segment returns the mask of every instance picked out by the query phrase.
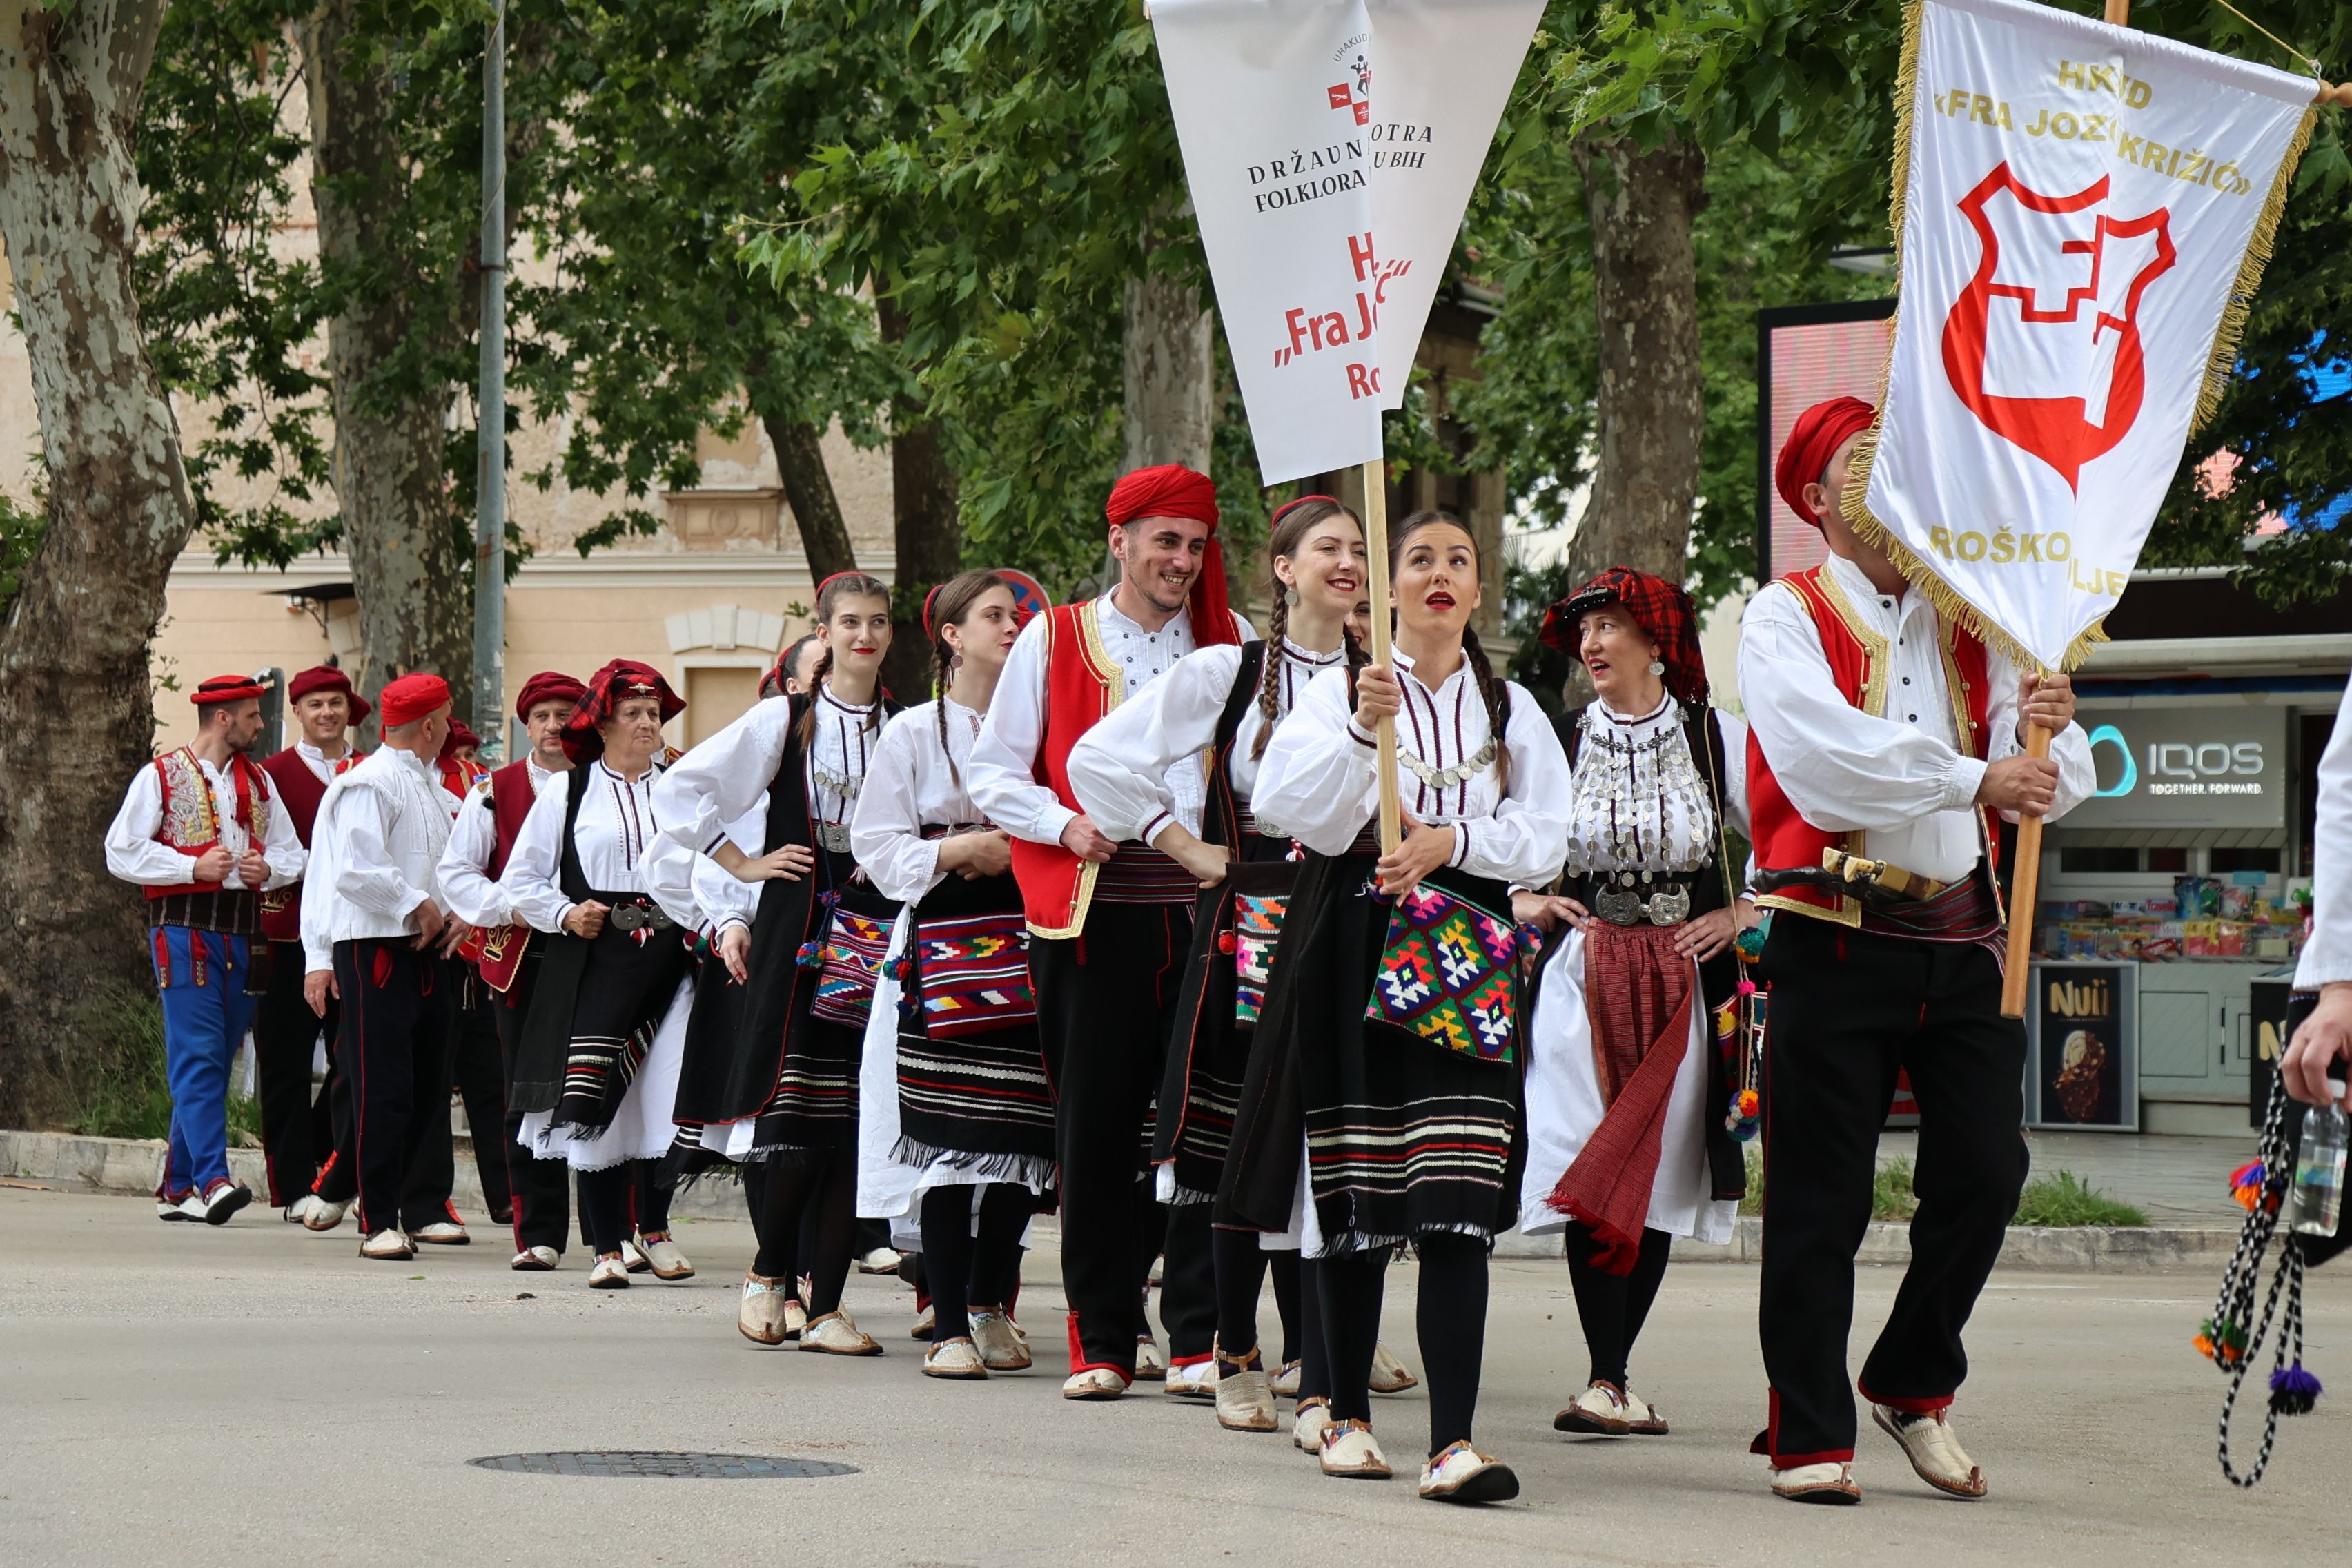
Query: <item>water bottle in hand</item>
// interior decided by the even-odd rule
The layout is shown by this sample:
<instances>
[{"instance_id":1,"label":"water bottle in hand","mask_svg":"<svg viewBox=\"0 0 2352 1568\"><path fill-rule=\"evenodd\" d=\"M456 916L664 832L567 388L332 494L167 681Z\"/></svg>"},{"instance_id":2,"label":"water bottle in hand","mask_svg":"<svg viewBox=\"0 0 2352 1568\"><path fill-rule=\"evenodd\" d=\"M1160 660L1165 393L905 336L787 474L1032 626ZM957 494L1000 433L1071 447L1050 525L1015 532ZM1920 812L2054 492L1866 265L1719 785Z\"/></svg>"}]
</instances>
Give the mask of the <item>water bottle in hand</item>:
<instances>
[{"instance_id":1,"label":"water bottle in hand","mask_svg":"<svg viewBox=\"0 0 2352 1568\"><path fill-rule=\"evenodd\" d=\"M2309 1107L2305 1114L2295 1174L2288 1202L2288 1220L2294 1233L2316 1237L2334 1237L2338 1229L2347 1169L2347 1150L2352 1150L2352 1123L2339 1107L2333 1105Z\"/></svg>"}]
</instances>

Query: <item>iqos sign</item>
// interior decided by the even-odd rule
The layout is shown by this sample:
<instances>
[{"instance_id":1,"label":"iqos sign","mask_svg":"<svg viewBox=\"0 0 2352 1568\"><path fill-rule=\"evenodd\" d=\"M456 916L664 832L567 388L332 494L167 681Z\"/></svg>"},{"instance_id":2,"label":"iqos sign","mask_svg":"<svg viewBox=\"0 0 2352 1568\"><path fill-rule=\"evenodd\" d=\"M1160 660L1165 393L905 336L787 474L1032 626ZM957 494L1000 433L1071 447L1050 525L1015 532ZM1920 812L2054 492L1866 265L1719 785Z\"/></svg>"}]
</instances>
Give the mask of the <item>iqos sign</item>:
<instances>
[{"instance_id":1,"label":"iqos sign","mask_svg":"<svg viewBox=\"0 0 2352 1568\"><path fill-rule=\"evenodd\" d=\"M2083 827L2150 826L2212 827L2278 826L2284 824L2285 714L2278 709L2185 709L2083 712L2100 784L2095 795L2064 818L2066 826Z\"/></svg>"}]
</instances>

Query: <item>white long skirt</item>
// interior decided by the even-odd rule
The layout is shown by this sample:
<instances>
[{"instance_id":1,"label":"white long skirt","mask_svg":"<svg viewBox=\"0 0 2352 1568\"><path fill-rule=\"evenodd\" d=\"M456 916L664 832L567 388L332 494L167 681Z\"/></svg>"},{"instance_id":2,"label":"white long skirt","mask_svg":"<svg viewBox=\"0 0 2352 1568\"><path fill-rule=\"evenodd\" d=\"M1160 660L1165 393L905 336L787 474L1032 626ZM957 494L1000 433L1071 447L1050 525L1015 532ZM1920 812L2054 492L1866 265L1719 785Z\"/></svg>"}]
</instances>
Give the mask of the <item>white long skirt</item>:
<instances>
[{"instance_id":1,"label":"white long skirt","mask_svg":"<svg viewBox=\"0 0 2352 1568\"><path fill-rule=\"evenodd\" d=\"M677 1131L673 1114L692 996L691 979L681 981L656 1030L656 1035L611 1123L593 1138L551 1135L551 1112L529 1112L522 1118L516 1141L539 1159L563 1159L574 1171L601 1171L630 1161L658 1158L668 1150Z\"/></svg>"},{"instance_id":2,"label":"white long skirt","mask_svg":"<svg viewBox=\"0 0 2352 1568\"><path fill-rule=\"evenodd\" d=\"M1568 1219L1549 1205L1549 1197L1604 1115L1584 987L1585 947L1583 932L1570 930L1561 934L1567 947L1541 969L1525 1086L1528 1156L1522 1188L1521 1231L1533 1237L1563 1230ZM1732 1235L1738 1203L1713 1199L1705 1136L1707 1116L1722 1114L1724 1108L1708 1104L1706 1051L1712 1048L1704 998L1694 990L1691 1039L1673 1087L1661 1137L1660 1159L1645 1221L1647 1227L1706 1243L1727 1242Z\"/></svg>"},{"instance_id":3,"label":"white long skirt","mask_svg":"<svg viewBox=\"0 0 2352 1568\"><path fill-rule=\"evenodd\" d=\"M942 1155L920 1166L905 1163L894 1156L901 1137L897 1056L901 988L892 972L912 929L902 911L892 931L864 1036L861 1059L856 1212L861 1218L889 1220L895 1239L905 1238L901 1250L919 1250L919 1213L922 1196L933 1188L980 1185L1003 1181ZM1043 1182L1024 1182L1033 1193L1043 1191Z\"/></svg>"}]
</instances>

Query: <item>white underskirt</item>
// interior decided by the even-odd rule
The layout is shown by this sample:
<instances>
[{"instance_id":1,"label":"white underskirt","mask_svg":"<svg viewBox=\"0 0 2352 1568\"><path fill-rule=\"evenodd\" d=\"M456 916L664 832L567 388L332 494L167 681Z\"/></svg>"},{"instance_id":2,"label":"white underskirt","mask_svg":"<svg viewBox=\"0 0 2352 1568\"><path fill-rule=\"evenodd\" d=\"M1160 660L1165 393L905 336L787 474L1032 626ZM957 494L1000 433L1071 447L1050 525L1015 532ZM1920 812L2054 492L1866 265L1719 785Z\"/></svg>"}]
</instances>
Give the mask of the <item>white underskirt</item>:
<instances>
[{"instance_id":1,"label":"white underskirt","mask_svg":"<svg viewBox=\"0 0 2352 1568\"><path fill-rule=\"evenodd\" d=\"M520 1121L517 1142L541 1159L563 1159L574 1171L601 1171L630 1161L656 1159L667 1152L677 1133L673 1113L692 997L692 980L682 979L612 1122L593 1138L551 1136L551 1112L527 1112Z\"/></svg>"},{"instance_id":2,"label":"white underskirt","mask_svg":"<svg viewBox=\"0 0 2352 1568\"><path fill-rule=\"evenodd\" d=\"M1557 1234L1568 1222L1547 1200L1604 1114L1584 987L1584 933L1569 929L1560 934L1567 947L1541 969L1525 1084L1528 1154L1522 1189L1521 1231L1531 1236ZM1732 1236L1738 1204L1711 1198L1712 1180L1706 1146L1706 1119L1725 1110L1708 1103L1706 1051L1713 1048L1704 996L1694 990L1690 1041L1673 1087L1661 1137L1660 1159L1645 1222L1647 1227L1707 1243L1726 1243Z\"/></svg>"}]
</instances>

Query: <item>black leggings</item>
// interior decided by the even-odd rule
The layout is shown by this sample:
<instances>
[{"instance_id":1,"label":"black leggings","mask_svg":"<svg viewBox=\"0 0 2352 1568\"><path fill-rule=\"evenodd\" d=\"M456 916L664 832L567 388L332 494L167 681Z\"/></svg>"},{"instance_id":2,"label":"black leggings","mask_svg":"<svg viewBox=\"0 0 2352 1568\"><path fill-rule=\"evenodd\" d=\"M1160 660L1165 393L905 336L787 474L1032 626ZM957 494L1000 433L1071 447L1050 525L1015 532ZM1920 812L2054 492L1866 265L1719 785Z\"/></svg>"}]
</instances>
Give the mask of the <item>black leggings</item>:
<instances>
[{"instance_id":1,"label":"black leggings","mask_svg":"<svg viewBox=\"0 0 2352 1568\"><path fill-rule=\"evenodd\" d=\"M812 1319L837 1310L851 1262L856 1236L854 1152L845 1150L794 1151L770 1162L760 1181L760 1211L754 1227L759 1245L751 1270L764 1278L792 1279L804 1268L811 1279L810 1300L804 1304ZM813 1216L814 1230L805 1254L799 1246L803 1215Z\"/></svg>"},{"instance_id":2,"label":"black leggings","mask_svg":"<svg viewBox=\"0 0 2352 1568\"><path fill-rule=\"evenodd\" d=\"M1016 1184L992 1183L982 1186L954 1185L931 1188L923 1197L920 1214L925 1274L934 1312L933 1344L970 1337L969 1309L973 1302L1000 1309L1005 1304L1007 1274L1017 1279L1021 1234L1035 1205L1029 1188ZM974 1192L978 1192L978 1237L973 1235Z\"/></svg>"},{"instance_id":3,"label":"black leggings","mask_svg":"<svg viewBox=\"0 0 2352 1568\"><path fill-rule=\"evenodd\" d=\"M667 1231L670 1203L678 1179L675 1161L667 1155L656 1160L628 1162L602 1170L577 1172L581 1226L583 1241L599 1257L618 1254L622 1242L634 1235L658 1235Z\"/></svg>"},{"instance_id":4,"label":"black leggings","mask_svg":"<svg viewBox=\"0 0 2352 1568\"><path fill-rule=\"evenodd\" d=\"M1431 1456L1457 1441L1470 1441L1481 1370L1488 1291L1487 1244L1483 1237L1432 1232L1416 1239L1420 1266L1416 1331L1429 1390ZM1370 1421L1369 1373L1379 1334L1384 1279L1392 1248L1382 1247L1317 1261L1331 1383L1332 1419Z\"/></svg>"},{"instance_id":5,"label":"black leggings","mask_svg":"<svg viewBox=\"0 0 2352 1568\"><path fill-rule=\"evenodd\" d=\"M1279 1365L1299 1358L1302 1336L1299 1255L1297 1251L1266 1252L1259 1246L1259 1234L1250 1230L1215 1229L1212 1237L1217 1312L1217 1337L1221 1354L1237 1363L1259 1345L1257 1317L1261 1286L1268 1271L1272 1273L1278 1316L1284 1336Z\"/></svg>"},{"instance_id":6,"label":"black leggings","mask_svg":"<svg viewBox=\"0 0 2352 1568\"><path fill-rule=\"evenodd\" d=\"M1312 1398L1330 1399L1331 1377L1323 1318L1321 1262L1295 1252L1286 1255L1297 1260L1298 1282L1298 1321L1300 1327L1297 1348L1301 1367L1297 1398L1302 1403ZM1289 1347L1286 1347L1286 1362L1291 1358Z\"/></svg>"},{"instance_id":7,"label":"black leggings","mask_svg":"<svg viewBox=\"0 0 2352 1568\"><path fill-rule=\"evenodd\" d=\"M1670 1254L1671 1237L1667 1232L1645 1227L1633 1269L1624 1276L1605 1273L1591 1261L1595 1244L1589 1228L1571 1220L1566 1227L1566 1252L1580 1320L1588 1348L1591 1380L1625 1388L1630 1353L1658 1292Z\"/></svg>"}]
</instances>

